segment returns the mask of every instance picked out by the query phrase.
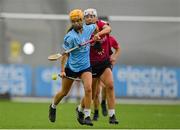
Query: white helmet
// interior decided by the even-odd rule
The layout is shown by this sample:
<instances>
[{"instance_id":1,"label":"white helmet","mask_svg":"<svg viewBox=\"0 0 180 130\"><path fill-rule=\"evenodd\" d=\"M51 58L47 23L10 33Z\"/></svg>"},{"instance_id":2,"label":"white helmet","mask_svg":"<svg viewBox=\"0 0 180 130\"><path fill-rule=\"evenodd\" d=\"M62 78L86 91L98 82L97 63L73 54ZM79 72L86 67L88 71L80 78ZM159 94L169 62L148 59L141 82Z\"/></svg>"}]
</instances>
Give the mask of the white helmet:
<instances>
[{"instance_id":1,"label":"white helmet","mask_svg":"<svg viewBox=\"0 0 180 130\"><path fill-rule=\"evenodd\" d=\"M85 10L84 11L84 16L91 15L95 15L93 16L97 17L97 13L96 9L90 8Z\"/></svg>"}]
</instances>

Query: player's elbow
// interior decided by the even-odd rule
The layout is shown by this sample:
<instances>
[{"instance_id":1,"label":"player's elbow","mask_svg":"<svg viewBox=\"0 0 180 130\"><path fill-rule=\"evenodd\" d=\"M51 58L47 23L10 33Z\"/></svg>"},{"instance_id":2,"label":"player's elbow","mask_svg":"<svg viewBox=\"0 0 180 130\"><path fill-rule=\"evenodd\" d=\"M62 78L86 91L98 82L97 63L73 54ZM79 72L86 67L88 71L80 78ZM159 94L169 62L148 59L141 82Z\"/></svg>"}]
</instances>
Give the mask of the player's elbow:
<instances>
[{"instance_id":1,"label":"player's elbow","mask_svg":"<svg viewBox=\"0 0 180 130\"><path fill-rule=\"evenodd\" d=\"M107 31L106 32L107 34L111 32L111 27L107 25L104 25L103 29Z\"/></svg>"},{"instance_id":2,"label":"player's elbow","mask_svg":"<svg viewBox=\"0 0 180 130\"><path fill-rule=\"evenodd\" d=\"M107 26L107 29L108 33L111 33L111 27L109 26Z\"/></svg>"},{"instance_id":3,"label":"player's elbow","mask_svg":"<svg viewBox=\"0 0 180 130\"><path fill-rule=\"evenodd\" d=\"M121 48L119 48L116 50L119 58L120 54L121 56Z\"/></svg>"}]
</instances>

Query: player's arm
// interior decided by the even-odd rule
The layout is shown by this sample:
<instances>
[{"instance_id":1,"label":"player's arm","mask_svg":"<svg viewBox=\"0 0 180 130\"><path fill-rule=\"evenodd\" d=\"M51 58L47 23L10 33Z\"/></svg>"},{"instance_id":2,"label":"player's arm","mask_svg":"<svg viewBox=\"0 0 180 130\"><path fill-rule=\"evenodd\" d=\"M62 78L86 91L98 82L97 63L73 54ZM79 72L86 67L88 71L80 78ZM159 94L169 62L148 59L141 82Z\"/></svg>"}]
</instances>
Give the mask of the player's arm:
<instances>
[{"instance_id":1,"label":"player's arm","mask_svg":"<svg viewBox=\"0 0 180 130\"><path fill-rule=\"evenodd\" d=\"M120 47L118 48L116 48L114 53L112 54L110 60L113 66L115 64L117 60L120 55L121 50Z\"/></svg>"},{"instance_id":2,"label":"player's arm","mask_svg":"<svg viewBox=\"0 0 180 130\"><path fill-rule=\"evenodd\" d=\"M61 67L61 71L60 76L62 77L66 76L65 69L65 65L67 60L69 56L69 54L64 54L61 59L60 61Z\"/></svg>"},{"instance_id":3,"label":"player's arm","mask_svg":"<svg viewBox=\"0 0 180 130\"><path fill-rule=\"evenodd\" d=\"M65 35L63 47L64 51L66 51L72 48L73 47L73 43L72 38L70 35ZM65 65L69 56L69 54L67 53L63 55L60 61L61 69L60 77L61 76L63 77L66 76L65 71Z\"/></svg>"},{"instance_id":4,"label":"player's arm","mask_svg":"<svg viewBox=\"0 0 180 130\"><path fill-rule=\"evenodd\" d=\"M103 29L101 31L97 32L95 36L96 36L96 35L100 37L101 36L103 36L110 33L111 31L111 27L109 25L105 24L103 27Z\"/></svg>"},{"instance_id":5,"label":"player's arm","mask_svg":"<svg viewBox=\"0 0 180 130\"><path fill-rule=\"evenodd\" d=\"M106 23L103 27L103 30L101 31L105 31L102 33L106 34L109 34L111 31L111 27L107 24Z\"/></svg>"},{"instance_id":6,"label":"player's arm","mask_svg":"<svg viewBox=\"0 0 180 130\"><path fill-rule=\"evenodd\" d=\"M119 45L117 41L113 38L113 42L112 40L113 44L111 45L114 50L115 50L113 54L111 55L110 60L113 66L115 64L120 55L121 51L120 45Z\"/></svg>"},{"instance_id":7,"label":"player's arm","mask_svg":"<svg viewBox=\"0 0 180 130\"><path fill-rule=\"evenodd\" d=\"M103 27L103 28L100 32L98 27L96 24L96 29L94 33L95 34L94 37L95 41L97 41L101 39L101 37L103 37L105 35L110 33L111 31L111 27L109 25L105 24Z\"/></svg>"},{"instance_id":8,"label":"player's arm","mask_svg":"<svg viewBox=\"0 0 180 130\"><path fill-rule=\"evenodd\" d=\"M99 29L100 28L96 25L95 31L93 32L94 34L94 38L93 36L94 41L96 41L100 40L100 36L98 35Z\"/></svg>"}]
</instances>

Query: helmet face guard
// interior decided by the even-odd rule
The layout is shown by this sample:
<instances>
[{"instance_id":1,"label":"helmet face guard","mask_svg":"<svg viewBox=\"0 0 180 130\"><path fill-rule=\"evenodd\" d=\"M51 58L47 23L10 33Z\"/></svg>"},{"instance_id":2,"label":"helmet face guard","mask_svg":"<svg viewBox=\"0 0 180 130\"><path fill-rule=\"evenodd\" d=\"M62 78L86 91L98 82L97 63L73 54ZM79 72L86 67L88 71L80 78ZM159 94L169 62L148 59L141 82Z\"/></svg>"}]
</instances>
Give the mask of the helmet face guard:
<instances>
[{"instance_id":1,"label":"helmet face guard","mask_svg":"<svg viewBox=\"0 0 180 130\"><path fill-rule=\"evenodd\" d=\"M84 11L84 16L91 15L95 16L96 17L97 17L97 13L96 9L90 8L85 10Z\"/></svg>"}]
</instances>

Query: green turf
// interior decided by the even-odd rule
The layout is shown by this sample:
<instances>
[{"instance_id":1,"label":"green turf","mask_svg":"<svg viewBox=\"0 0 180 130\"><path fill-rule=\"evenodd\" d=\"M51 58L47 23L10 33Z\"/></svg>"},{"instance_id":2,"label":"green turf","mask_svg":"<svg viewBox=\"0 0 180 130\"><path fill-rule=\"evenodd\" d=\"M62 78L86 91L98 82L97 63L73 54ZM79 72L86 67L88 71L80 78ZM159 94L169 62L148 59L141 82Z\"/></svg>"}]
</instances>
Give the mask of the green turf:
<instances>
[{"instance_id":1,"label":"green turf","mask_svg":"<svg viewBox=\"0 0 180 130\"><path fill-rule=\"evenodd\" d=\"M56 123L50 123L48 119L48 110L49 104L45 103L21 103L6 101L0 101L0 128L15 128L17 129L22 128L33 129L31 128L38 129L45 129L43 128L51 129L56 128L54 129L66 128L85 129L83 128L91 129L89 128L97 129L101 128L106 129L112 128L110 129L123 128L147 128L145 129L152 128L180 128L180 105L130 105L120 104L116 106L116 115L120 122L119 125L112 125L108 124L108 117L103 117L101 114L98 122L94 122L94 127L89 126L85 126L79 125L76 119L75 109L77 104L60 104L57 109L57 118Z\"/></svg>"}]
</instances>

